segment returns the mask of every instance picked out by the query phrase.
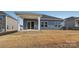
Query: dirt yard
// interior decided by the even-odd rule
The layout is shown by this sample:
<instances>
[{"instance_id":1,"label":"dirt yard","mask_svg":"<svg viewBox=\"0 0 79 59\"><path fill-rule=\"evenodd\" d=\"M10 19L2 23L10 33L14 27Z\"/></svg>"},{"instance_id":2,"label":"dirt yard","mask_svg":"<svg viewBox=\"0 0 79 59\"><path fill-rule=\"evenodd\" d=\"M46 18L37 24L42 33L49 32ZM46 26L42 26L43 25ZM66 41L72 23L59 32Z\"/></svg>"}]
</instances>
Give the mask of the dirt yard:
<instances>
[{"instance_id":1,"label":"dirt yard","mask_svg":"<svg viewBox=\"0 0 79 59\"><path fill-rule=\"evenodd\" d=\"M9 48L60 48L58 47L62 48L63 47L67 48L71 48L75 47L73 48L79 47L79 31L77 30L44 30L40 31L27 31L14 33L6 35L0 36L0 47L5 48L5 47L7 48L11 47Z\"/></svg>"}]
</instances>

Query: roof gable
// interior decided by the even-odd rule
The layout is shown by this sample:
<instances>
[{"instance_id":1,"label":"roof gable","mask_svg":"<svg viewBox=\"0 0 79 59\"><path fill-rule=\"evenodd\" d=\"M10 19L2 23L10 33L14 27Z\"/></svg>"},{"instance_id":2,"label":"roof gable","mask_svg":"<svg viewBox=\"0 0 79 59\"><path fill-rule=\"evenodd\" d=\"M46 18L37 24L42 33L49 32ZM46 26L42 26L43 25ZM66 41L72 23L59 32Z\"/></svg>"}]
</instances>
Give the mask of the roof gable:
<instances>
[{"instance_id":1,"label":"roof gable","mask_svg":"<svg viewBox=\"0 0 79 59\"><path fill-rule=\"evenodd\" d=\"M73 17L69 17L64 20L72 20L79 19L79 17L75 17L71 16Z\"/></svg>"}]
</instances>

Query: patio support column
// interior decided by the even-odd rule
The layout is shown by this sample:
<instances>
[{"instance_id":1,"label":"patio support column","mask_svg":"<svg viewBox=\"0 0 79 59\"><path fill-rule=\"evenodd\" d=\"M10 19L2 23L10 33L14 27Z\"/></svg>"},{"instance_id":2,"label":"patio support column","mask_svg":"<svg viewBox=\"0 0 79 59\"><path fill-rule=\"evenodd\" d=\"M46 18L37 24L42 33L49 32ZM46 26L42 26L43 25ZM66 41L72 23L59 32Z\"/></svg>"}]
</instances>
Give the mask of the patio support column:
<instances>
[{"instance_id":1,"label":"patio support column","mask_svg":"<svg viewBox=\"0 0 79 59\"><path fill-rule=\"evenodd\" d=\"M38 17L38 30L40 30L40 17Z\"/></svg>"},{"instance_id":2,"label":"patio support column","mask_svg":"<svg viewBox=\"0 0 79 59\"><path fill-rule=\"evenodd\" d=\"M20 31L20 21L18 16L17 23L17 31Z\"/></svg>"}]
</instances>

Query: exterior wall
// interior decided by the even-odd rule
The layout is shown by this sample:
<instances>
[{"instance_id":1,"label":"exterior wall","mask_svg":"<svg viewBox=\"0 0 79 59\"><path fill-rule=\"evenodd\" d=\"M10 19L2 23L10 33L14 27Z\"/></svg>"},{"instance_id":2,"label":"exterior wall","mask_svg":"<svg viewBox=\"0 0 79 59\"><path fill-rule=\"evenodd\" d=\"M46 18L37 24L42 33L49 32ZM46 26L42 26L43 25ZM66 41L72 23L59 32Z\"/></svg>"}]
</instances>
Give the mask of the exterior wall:
<instances>
[{"instance_id":1,"label":"exterior wall","mask_svg":"<svg viewBox=\"0 0 79 59\"><path fill-rule=\"evenodd\" d=\"M2 32L5 32L6 30L6 16L3 16L2 26L3 24L2 28Z\"/></svg>"},{"instance_id":2,"label":"exterior wall","mask_svg":"<svg viewBox=\"0 0 79 59\"><path fill-rule=\"evenodd\" d=\"M42 30L45 29L43 30L47 29L45 30L49 29L51 30L54 29L60 29L60 28L59 26L58 28L59 24L60 26L63 21L64 20L41 20L40 22L47 22L47 27L41 27L41 23L40 24L40 29ZM34 29L38 29L38 20L30 20L33 21L35 22ZM24 29L27 29L27 23L29 20L25 20L23 21ZM57 25L57 26L56 27L56 25Z\"/></svg>"},{"instance_id":3,"label":"exterior wall","mask_svg":"<svg viewBox=\"0 0 79 59\"><path fill-rule=\"evenodd\" d=\"M0 12L0 33L3 32L5 32L5 27L6 29L5 23L5 18L6 20L5 15L1 10Z\"/></svg>"},{"instance_id":4,"label":"exterior wall","mask_svg":"<svg viewBox=\"0 0 79 59\"><path fill-rule=\"evenodd\" d=\"M59 24L61 27L61 23L64 21L56 20L50 20L52 21L46 20L41 20L41 22L47 22L47 27L41 27L41 29L51 29L49 30L54 29L60 29Z\"/></svg>"},{"instance_id":5,"label":"exterior wall","mask_svg":"<svg viewBox=\"0 0 79 59\"><path fill-rule=\"evenodd\" d=\"M6 17L7 23L7 30L5 31L16 31L18 28L17 21L14 19L8 16Z\"/></svg>"},{"instance_id":6,"label":"exterior wall","mask_svg":"<svg viewBox=\"0 0 79 59\"><path fill-rule=\"evenodd\" d=\"M71 19L67 20L66 18L65 23L65 25L66 29L75 27L75 19Z\"/></svg>"}]
</instances>

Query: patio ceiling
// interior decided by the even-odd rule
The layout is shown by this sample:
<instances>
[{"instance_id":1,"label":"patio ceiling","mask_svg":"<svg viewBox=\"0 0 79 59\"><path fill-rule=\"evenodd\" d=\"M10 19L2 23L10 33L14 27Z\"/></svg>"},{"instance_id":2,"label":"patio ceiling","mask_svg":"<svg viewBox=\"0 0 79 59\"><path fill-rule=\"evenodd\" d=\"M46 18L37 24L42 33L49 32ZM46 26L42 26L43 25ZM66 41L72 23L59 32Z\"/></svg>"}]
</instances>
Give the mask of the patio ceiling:
<instances>
[{"instance_id":1,"label":"patio ceiling","mask_svg":"<svg viewBox=\"0 0 79 59\"><path fill-rule=\"evenodd\" d=\"M39 14L16 14L19 16L24 19L26 18L27 19L39 19L37 18L43 16Z\"/></svg>"}]
</instances>

